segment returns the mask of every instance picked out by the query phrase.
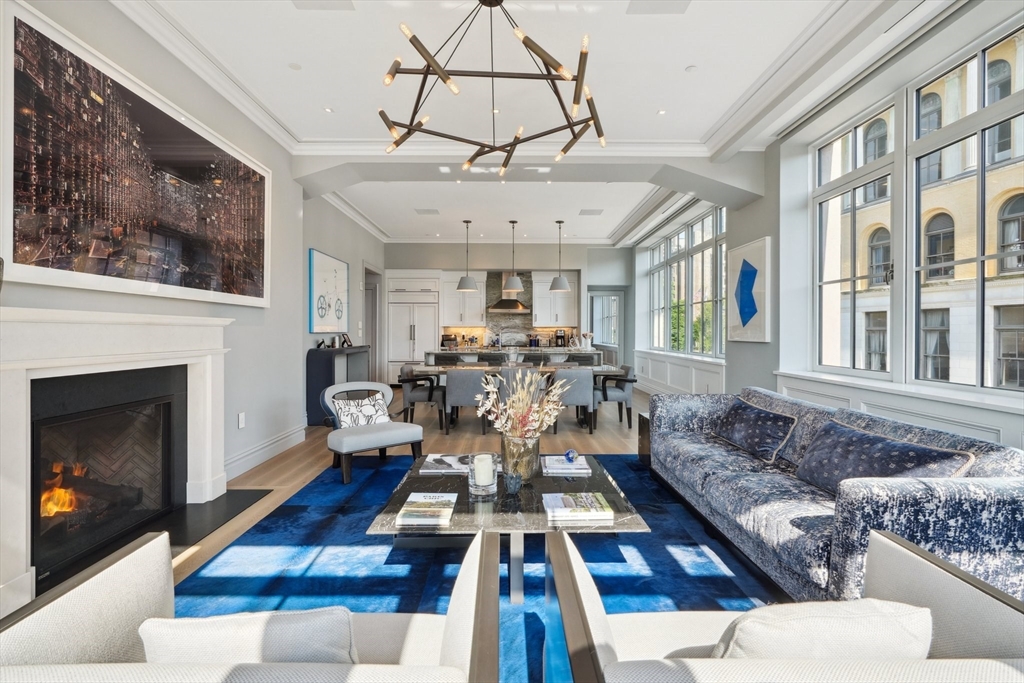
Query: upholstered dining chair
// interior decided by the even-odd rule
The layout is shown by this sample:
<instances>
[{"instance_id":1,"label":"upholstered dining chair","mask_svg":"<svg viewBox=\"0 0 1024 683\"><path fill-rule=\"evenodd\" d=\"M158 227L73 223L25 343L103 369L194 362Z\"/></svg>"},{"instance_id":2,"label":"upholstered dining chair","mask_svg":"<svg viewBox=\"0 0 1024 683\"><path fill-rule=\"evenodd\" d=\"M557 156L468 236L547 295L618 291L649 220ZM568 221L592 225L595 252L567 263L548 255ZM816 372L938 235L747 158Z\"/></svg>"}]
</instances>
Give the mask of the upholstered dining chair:
<instances>
[{"instance_id":1,"label":"upholstered dining chair","mask_svg":"<svg viewBox=\"0 0 1024 683\"><path fill-rule=\"evenodd\" d=\"M594 378L593 369L588 367L579 367L575 368L560 368L553 373L552 384L564 379L568 387L562 397L561 401L564 407L574 406L578 411L582 411L588 425L589 433L593 434L594 424ZM553 433L557 434L558 424L557 419L553 426Z\"/></svg>"},{"instance_id":2,"label":"upholstered dining chair","mask_svg":"<svg viewBox=\"0 0 1024 683\"><path fill-rule=\"evenodd\" d=\"M633 387L637 380L633 366L623 365L619 367L625 374L617 376L607 375L603 377L600 387L594 389L595 410L601 402L614 402L618 403L619 422L622 423L623 411L624 406L626 411L628 429L632 429L632 409Z\"/></svg>"},{"instance_id":3,"label":"upholstered dining chair","mask_svg":"<svg viewBox=\"0 0 1024 683\"><path fill-rule=\"evenodd\" d=\"M403 420L407 422L414 422L415 403L428 403L437 405L439 421L439 429L444 429L444 411L445 389L441 384L439 374L416 375L414 371L417 366L409 365L403 365L400 370L398 381L402 386L403 412Z\"/></svg>"},{"instance_id":4,"label":"upholstered dining chair","mask_svg":"<svg viewBox=\"0 0 1024 683\"><path fill-rule=\"evenodd\" d=\"M454 368L447 371L446 380L445 403L445 434L448 435L453 422L459 418L459 407L479 407L479 401L475 398L484 393L483 384L485 373L484 369L460 368ZM481 416L481 434L487 434L487 416Z\"/></svg>"},{"instance_id":5,"label":"upholstered dining chair","mask_svg":"<svg viewBox=\"0 0 1024 683\"><path fill-rule=\"evenodd\" d=\"M388 409L394 397L392 389L388 385L374 382L349 382L328 386L321 394L321 404L333 423L335 429L328 435L327 446L334 454L333 468L342 470L342 484L348 484L351 480L351 461L353 453L377 449L381 459L386 459L388 447L410 444L413 457L420 457L424 431L420 425L392 421ZM370 394L366 398L360 397L356 400L340 397L356 392Z\"/></svg>"}]
</instances>

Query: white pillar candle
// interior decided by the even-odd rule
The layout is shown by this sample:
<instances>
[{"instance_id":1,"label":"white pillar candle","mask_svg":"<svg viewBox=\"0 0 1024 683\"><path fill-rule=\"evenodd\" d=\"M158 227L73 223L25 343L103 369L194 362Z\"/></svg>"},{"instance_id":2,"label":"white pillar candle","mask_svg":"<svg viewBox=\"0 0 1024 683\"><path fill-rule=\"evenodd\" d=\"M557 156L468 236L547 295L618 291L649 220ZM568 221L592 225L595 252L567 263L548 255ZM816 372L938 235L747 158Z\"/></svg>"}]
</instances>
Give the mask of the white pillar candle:
<instances>
[{"instance_id":1,"label":"white pillar candle","mask_svg":"<svg viewBox=\"0 0 1024 683\"><path fill-rule=\"evenodd\" d=\"M477 454L473 459L475 482L478 486L489 486L494 483L494 472L493 457L489 454Z\"/></svg>"}]
</instances>

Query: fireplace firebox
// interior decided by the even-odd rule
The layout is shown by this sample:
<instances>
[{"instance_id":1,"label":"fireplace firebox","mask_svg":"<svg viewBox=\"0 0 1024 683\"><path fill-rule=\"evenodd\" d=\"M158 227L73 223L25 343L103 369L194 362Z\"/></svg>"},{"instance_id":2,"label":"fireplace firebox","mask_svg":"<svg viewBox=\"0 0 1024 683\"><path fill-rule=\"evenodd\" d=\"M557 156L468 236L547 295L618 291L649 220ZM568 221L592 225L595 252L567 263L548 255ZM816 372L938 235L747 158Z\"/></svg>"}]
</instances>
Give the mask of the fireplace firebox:
<instances>
[{"instance_id":1,"label":"fireplace firebox","mask_svg":"<svg viewBox=\"0 0 1024 683\"><path fill-rule=\"evenodd\" d=\"M185 448L187 373L185 366L168 367L34 380L32 384L32 561L36 570L37 596L117 548L118 540L184 504L187 460Z\"/></svg>"}]
</instances>

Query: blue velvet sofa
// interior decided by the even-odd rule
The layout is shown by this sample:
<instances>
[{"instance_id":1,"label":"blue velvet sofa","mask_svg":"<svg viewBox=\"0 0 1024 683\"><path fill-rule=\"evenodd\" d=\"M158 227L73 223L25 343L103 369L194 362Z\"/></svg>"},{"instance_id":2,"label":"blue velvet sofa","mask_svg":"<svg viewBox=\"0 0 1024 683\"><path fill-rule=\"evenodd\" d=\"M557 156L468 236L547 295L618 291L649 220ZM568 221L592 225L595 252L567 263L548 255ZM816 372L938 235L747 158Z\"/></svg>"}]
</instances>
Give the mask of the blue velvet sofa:
<instances>
[{"instance_id":1,"label":"blue velvet sofa","mask_svg":"<svg viewBox=\"0 0 1024 683\"><path fill-rule=\"evenodd\" d=\"M861 412L825 407L749 387L739 397L751 405L797 418L792 431L772 463L761 460L712 434L735 399L735 395L654 395L650 405L651 457L653 469L795 600L855 599L861 596L865 557L870 529L888 530L928 550L1018 598L1024 598L1024 452L1003 445L896 421ZM795 472L817 431L832 419L860 430L911 443L973 453L976 460L964 476L955 478L854 478L842 480L835 495L799 479Z\"/></svg>"}]
</instances>

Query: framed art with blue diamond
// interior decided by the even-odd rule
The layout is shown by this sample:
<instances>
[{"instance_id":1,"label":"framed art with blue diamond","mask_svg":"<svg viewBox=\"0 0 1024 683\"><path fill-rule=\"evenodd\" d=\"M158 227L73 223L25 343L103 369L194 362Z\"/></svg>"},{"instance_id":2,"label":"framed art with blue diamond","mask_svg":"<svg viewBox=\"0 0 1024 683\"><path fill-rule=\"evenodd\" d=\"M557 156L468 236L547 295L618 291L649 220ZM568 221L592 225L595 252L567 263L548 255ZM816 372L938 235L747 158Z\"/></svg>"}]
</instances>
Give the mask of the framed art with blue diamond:
<instances>
[{"instance_id":1,"label":"framed art with blue diamond","mask_svg":"<svg viewBox=\"0 0 1024 683\"><path fill-rule=\"evenodd\" d=\"M771 342L771 309L770 305L771 269L771 237L763 238L729 250L727 258L728 281L727 286L727 337L729 341L756 342Z\"/></svg>"},{"instance_id":2,"label":"framed art with blue diamond","mask_svg":"<svg viewBox=\"0 0 1024 683\"><path fill-rule=\"evenodd\" d=\"M311 248L309 252L309 333L340 333L348 331L349 292L349 264L329 255Z\"/></svg>"}]
</instances>

